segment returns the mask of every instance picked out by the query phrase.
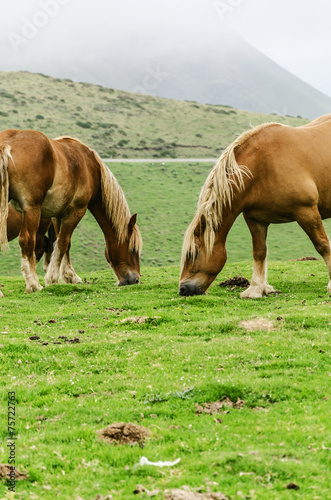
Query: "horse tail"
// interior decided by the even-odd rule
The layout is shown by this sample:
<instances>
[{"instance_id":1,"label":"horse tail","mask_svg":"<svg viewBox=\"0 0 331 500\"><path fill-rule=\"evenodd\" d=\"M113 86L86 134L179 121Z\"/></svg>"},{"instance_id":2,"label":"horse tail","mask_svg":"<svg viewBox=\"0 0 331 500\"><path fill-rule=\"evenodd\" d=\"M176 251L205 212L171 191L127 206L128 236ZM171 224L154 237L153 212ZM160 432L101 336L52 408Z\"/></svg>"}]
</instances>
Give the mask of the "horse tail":
<instances>
[{"instance_id":1,"label":"horse tail","mask_svg":"<svg viewBox=\"0 0 331 500\"><path fill-rule=\"evenodd\" d=\"M7 225L8 213L9 191L9 180L8 167L10 158L13 161L11 154L11 149L9 145L2 145L0 148L0 248L4 249L8 248Z\"/></svg>"}]
</instances>

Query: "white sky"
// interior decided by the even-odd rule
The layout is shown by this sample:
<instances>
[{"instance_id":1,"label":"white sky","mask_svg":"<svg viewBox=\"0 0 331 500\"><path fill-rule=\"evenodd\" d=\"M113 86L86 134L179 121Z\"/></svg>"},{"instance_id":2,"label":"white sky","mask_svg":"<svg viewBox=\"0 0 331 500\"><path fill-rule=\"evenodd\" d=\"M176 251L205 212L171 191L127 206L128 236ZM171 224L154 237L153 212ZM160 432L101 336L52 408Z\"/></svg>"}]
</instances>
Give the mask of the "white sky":
<instances>
[{"instance_id":1,"label":"white sky","mask_svg":"<svg viewBox=\"0 0 331 500\"><path fill-rule=\"evenodd\" d=\"M158 50L190 46L192 40L204 45L221 43L228 29L237 31L242 37L282 66L325 93L331 95L331 3L327 0L167 0L163 2L151 0L12 0L2 3L0 22L0 70L18 70L22 69L60 76L70 76L70 69L77 61L97 59L99 53L116 55L124 64L128 53L153 49Z\"/></svg>"}]
</instances>

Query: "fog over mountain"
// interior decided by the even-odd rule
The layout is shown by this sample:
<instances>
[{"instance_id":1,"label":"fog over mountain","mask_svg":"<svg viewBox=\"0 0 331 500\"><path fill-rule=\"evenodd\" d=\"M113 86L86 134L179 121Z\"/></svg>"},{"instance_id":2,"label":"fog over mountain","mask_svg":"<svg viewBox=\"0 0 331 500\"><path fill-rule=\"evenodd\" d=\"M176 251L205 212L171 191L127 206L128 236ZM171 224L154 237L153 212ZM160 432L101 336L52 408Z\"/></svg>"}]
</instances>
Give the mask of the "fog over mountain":
<instances>
[{"instance_id":1,"label":"fog over mountain","mask_svg":"<svg viewBox=\"0 0 331 500\"><path fill-rule=\"evenodd\" d=\"M181 100L192 100L202 103L223 104L246 110L268 113L299 115L310 119L331 111L331 98L301 80L272 61L237 35L231 33L218 44L211 46L197 44L193 49L193 40L189 47L183 46L178 49L168 48L141 52L132 50L123 57L110 57L106 50L98 53L98 59L90 61L87 71L82 62L72 69L72 75L74 79L88 80L105 86Z\"/></svg>"},{"instance_id":2,"label":"fog over mountain","mask_svg":"<svg viewBox=\"0 0 331 500\"><path fill-rule=\"evenodd\" d=\"M194 100L201 103L224 104L247 110L270 113L298 115L311 119L331 110L331 99L276 63L236 33L239 28L258 43L264 35L266 49L282 61L286 48L282 42L293 31L293 45L304 46L301 38L300 23L304 26L309 16L320 16L317 7L312 11L305 10L307 2L301 1L300 18L296 24L290 24L294 11L286 12L290 7L282 0L269 2L267 6L254 0L231 0L203 2L195 0L170 1L164 5L145 0L140 3L129 0L119 3L114 0L96 0L92 3L75 0L16 0L5 5L0 21L0 70L25 70L44 73L52 76L99 84L115 88L182 100ZM316 56L321 68L326 55L321 49ZM312 52L306 52L311 61L315 53L312 46ZM305 54L299 51L297 60L301 60ZM276 24L282 18L282 31ZM276 21L272 25L271 13Z\"/></svg>"}]
</instances>

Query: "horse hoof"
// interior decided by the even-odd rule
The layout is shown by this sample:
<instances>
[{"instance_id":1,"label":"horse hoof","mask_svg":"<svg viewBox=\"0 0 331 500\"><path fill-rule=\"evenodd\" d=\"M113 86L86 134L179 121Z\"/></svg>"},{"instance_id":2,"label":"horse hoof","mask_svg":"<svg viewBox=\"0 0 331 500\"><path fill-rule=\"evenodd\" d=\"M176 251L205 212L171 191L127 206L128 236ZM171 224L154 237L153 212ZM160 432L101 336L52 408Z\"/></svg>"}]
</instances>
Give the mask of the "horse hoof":
<instances>
[{"instance_id":1,"label":"horse hoof","mask_svg":"<svg viewBox=\"0 0 331 500\"><path fill-rule=\"evenodd\" d=\"M240 294L240 298L257 299L262 298L263 295L261 290L257 287L251 287L249 288Z\"/></svg>"},{"instance_id":2,"label":"horse hoof","mask_svg":"<svg viewBox=\"0 0 331 500\"><path fill-rule=\"evenodd\" d=\"M58 280L52 279L47 279L45 276L45 287L55 284L58 284Z\"/></svg>"},{"instance_id":3,"label":"horse hoof","mask_svg":"<svg viewBox=\"0 0 331 500\"><path fill-rule=\"evenodd\" d=\"M31 293L42 290L44 288L40 285L32 285L28 287L26 287L26 291L27 293Z\"/></svg>"},{"instance_id":4,"label":"horse hoof","mask_svg":"<svg viewBox=\"0 0 331 500\"><path fill-rule=\"evenodd\" d=\"M275 294L279 293L279 292L275 290L273 286L269 285L267 285L264 290L265 295L271 294Z\"/></svg>"},{"instance_id":5,"label":"horse hoof","mask_svg":"<svg viewBox=\"0 0 331 500\"><path fill-rule=\"evenodd\" d=\"M71 282L73 284L82 284L82 279L80 277L76 276Z\"/></svg>"}]
</instances>

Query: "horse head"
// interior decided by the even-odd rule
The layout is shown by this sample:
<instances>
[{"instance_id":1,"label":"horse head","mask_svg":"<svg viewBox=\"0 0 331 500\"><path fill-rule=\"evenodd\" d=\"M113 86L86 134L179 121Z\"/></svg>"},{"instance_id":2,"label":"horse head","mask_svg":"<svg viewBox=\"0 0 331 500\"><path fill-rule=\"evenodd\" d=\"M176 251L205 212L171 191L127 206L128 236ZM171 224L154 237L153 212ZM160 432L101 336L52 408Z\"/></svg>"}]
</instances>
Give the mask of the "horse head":
<instances>
[{"instance_id":1,"label":"horse head","mask_svg":"<svg viewBox=\"0 0 331 500\"><path fill-rule=\"evenodd\" d=\"M137 214L133 214L127 225L127 234L125 238L120 241L117 238L108 240L107 243L105 253L106 258L112 267L117 278L117 284L120 286L138 284L140 279L140 261L141 239L140 232L136 223Z\"/></svg>"},{"instance_id":2,"label":"horse head","mask_svg":"<svg viewBox=\"0 0 331 500\"><path fill-rule=\"evenodd\" d=\"M204 215L201 215L197 223L194 220L192 224L188 229L184 241L182 253L182 267L179 285L179 294L183 296L201 295L205 293L220 271L223 267L226 261L226 252L224 242L218 233Z\"/></svg>"}]
</instances>

